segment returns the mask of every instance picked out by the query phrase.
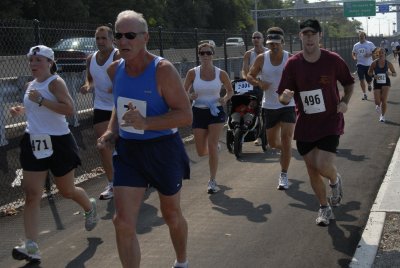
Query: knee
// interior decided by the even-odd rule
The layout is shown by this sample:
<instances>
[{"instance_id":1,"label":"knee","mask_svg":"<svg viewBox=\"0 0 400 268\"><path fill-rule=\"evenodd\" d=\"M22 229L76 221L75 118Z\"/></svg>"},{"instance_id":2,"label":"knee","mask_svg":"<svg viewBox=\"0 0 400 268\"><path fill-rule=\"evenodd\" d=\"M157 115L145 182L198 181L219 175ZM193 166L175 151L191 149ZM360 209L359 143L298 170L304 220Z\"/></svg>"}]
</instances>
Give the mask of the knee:
<instances>
[{"instance_id":1,"label":"knee","mask_svg":"<svg viewBox=\"0 0 400 268\"><path fill-rule=\"evenodd\" d=\"M175 227L179 226L181 221L183 218L183 217L180 211L174 210L164 211L163 216L164 220L169 227Z\"/></svg>"},{"instance_id":2,"label":"knee","mask_svg":"<svg viewBox=\"0 0 400 268\"><path fill-rule=\"evenodd\" d=\"M123 233L125 237L126 236L133 237L136 233L135 228L136 230L136 225L123 217L122 217L116 213L113 218L113 222L115 230L118 233Z\"/></svg>"},{"instance_id":3,"label":"knee","mask_svg":"<svg viewBox=\"0 0 400 268\"><path fill-rule=\"evenodd\" d=\"M25 202L28 203L40 202L43 192L41 191L36 191L29 189L24 189L25 195Z\"/></svg>"},{"instance_id":4,"label":"knee","mask_svg":"<svg viewBox=\"0 0 400 268\"><path fill-rule=\"evenodd\" d=\"M71 199L74 196L75 190L76 189L72 188L70 189L59 189L60 193L63 197L67 199Z\"/></svg>"}]
</instances>

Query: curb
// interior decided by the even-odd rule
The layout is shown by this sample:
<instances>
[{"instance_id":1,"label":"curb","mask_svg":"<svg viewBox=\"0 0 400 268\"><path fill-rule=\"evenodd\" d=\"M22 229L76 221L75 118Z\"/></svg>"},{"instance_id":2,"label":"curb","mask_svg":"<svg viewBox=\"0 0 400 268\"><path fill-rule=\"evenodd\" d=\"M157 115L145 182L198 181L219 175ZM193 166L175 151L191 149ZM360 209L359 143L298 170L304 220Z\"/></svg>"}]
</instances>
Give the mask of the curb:
<instances>
[{"instance_id":1,"label":"curb","mask_svg":"<svg viewBox=\"0 0 400 268\"><path fill-rule=\"evenodd\" d=\"M371 209L369 217L361 238L351 262L349 267L353 268L360 267L364 268L371 267L374 263L380 242L382 234L386 216L386 212L380 209L383 199L389 186L389 182L390 182L395 169L398 168L397 163L400 159L400 140L396 143L396 147L389 165L387 172L378 192L377 196Z\"/></svg>"}]
</instances>

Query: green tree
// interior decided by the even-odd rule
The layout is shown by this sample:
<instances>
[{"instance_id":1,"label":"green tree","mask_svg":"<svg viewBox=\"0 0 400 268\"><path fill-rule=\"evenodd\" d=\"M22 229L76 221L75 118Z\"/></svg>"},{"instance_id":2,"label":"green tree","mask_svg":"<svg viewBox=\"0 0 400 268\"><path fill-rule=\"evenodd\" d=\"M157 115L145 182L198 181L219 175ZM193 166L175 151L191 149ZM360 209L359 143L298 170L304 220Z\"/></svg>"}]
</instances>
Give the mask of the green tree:
<instances>
[{"instance_id":1,"label":"green tree","mask_svg":"<svg viewBox=\"0 0 400 268\"><path fill-rule=\"evenodd\" d=\"M23 17L24 14L22 10L30 8L35 4L30 0L3 0L1 1L0 2L0 18L12 18L14 19Z\"/></svg>"}]
</instances>

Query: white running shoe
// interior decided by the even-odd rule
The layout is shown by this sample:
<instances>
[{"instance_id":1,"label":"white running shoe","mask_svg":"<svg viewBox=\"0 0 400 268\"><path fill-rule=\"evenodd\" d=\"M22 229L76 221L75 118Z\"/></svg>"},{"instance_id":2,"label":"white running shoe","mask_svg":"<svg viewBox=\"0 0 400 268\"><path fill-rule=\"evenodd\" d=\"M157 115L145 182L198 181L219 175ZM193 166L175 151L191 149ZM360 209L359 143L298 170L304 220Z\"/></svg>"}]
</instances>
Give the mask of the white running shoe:
<instances>
[{"instance_id":1,"label":"white running shoe","mask_svg":"<svg viewBox=\"0 0 400 268\"><path fill-rule=\"evenodd\" d=\"M331 195L329 199L332 207L336 207L340 205L341 200L343 196L342 183L341 175L337 174L337 182L334 186L330 185L331 189Z\"/></svg>"},{"instance_id":2,"label":"white running shoe","mask_svg":"<svg viewBox=\"0 0 400 268\"><path fill-rule=\"evenodd\" d=\"M278 187L276 188L279 190L287 190L289 188L288 181L287 173L285 173L281 172L280 174Z\"/></svg>"},{"instance_id":3,"label":"white running shoe","mask_svg":"<svg viewBox=\"0 0 400 268\"><path fill-rule=\"evenodd\" d=\"M257 146L261 146L262 142L261 138L257 138L254 142L254 145Z\"/></svg>"},{"instance_id":4,"label":"white running shoe","mask_svg":"<svg viewBox=\"0 0 400 268\"><path fill-rule=\"evenodd\" d=\"M207 192L210 194L217 193L217 192L221 190L220 189L217 185L216 181L214 179L210 179L208 182Z\"/></svg>"},{"instance_id":5,"label":"white running shoe","mask_svg":"<svg viewBox=\"0 0 400 268\"><path fill-rule=\"evenodd\" d=\"M375 109L378 114L381 114L381 106L377 105L376 105Z\"/></svg>"},{"instance_id":6,"label":"white running shoe","mask_svg":"<svg viewBox=\"0 0 400 268\"><path fill-rule=\"evenodd\" d=\"M97 208L96 201L94 198L90 198L90 203L92 204L92 208L89 212L85 212L84 214L85 220L85 228L88 232L89 231L93 230L96 226L98 221L97 214Z\"/></svg>"},{"instance_id":7,"label":"white running shoe","mask_svg":"<svg viewBox=\"0 0 400 268\"><path fill-rule=\"evenodd\" d=\"M381 114L379 121L381 122L385 122L385 117L382 115Z\"/></svg>"},{"instance_id":8,"label":"white running shoe","mask_svg":"<svg viewBox=\"0 0 400 268\"><path fill-rule=\"evenodd\" d=\"M12 257L17 260L24 260L28 261L32 263L40 263L41 259L40 251L36 242L29 240L25 241L22 245L14 247L12 251Z\"/></svg>"},{"instance_id":9,"label":"white running shoe","mask_svg":"<svg viewBox=\"0 0 400 268\"><path fill-rule=\"evenodd\" d=\"M321 226L325 226L329 225L330 221L331 220L335 219L333 212L330 206L328 206L324 208L320 208L318 212L318 216L316 220L316 224Z\"/></svg>"},{"instance_id":10,"label":"white running shoe","mask_svg":"<svg viewBox=\"0 0 400 268\"><path fill-rule=\"evenodd\" d=\"M100 194L99 199L102 200L107 200L113 198L113 183L111 182L109 182L105 188L105 190Z\"/></svg>"}]
</instances>

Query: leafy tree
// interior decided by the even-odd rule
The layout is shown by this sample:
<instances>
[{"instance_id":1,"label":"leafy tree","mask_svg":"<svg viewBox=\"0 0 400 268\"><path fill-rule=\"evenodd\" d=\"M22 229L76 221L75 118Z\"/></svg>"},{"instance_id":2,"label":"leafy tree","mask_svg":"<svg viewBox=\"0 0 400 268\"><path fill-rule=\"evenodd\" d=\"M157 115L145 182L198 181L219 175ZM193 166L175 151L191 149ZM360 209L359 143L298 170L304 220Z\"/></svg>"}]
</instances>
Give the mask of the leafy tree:
<instances>
[{"instance_id":1,"label":"leafy tree","mask_svg":"<svg viewBox=\"0 0 400 268\"><path fill-rule=\"evenodd\" d=\"M23 9L26 8L30 8L32 7L34 3L30 0L3 0L1 1L0 2L0 18L21 18L23 15Z\"/></svg>"}]
</instances>

